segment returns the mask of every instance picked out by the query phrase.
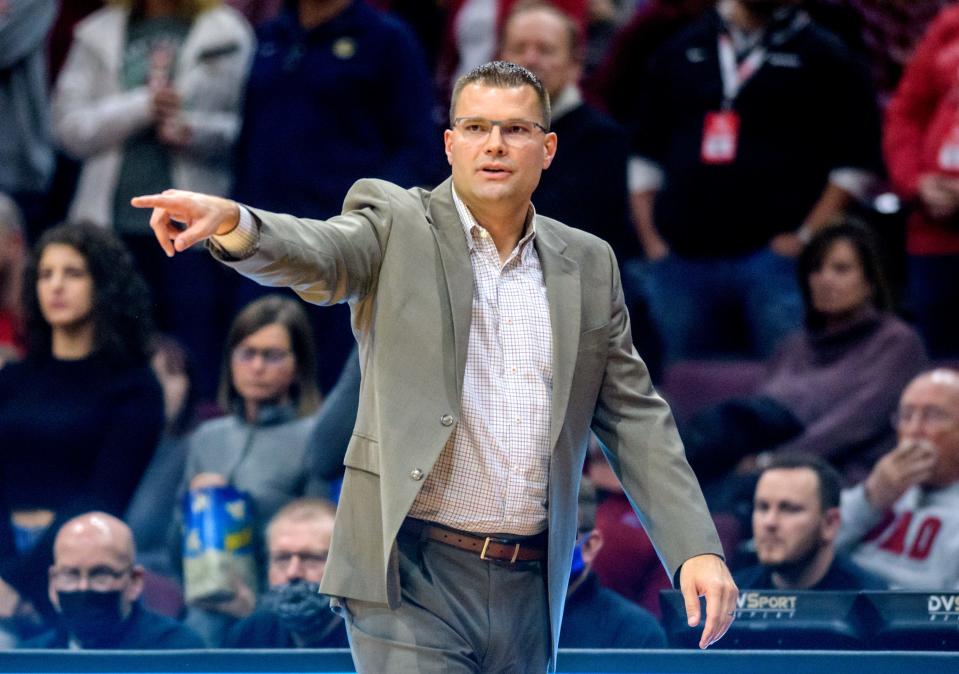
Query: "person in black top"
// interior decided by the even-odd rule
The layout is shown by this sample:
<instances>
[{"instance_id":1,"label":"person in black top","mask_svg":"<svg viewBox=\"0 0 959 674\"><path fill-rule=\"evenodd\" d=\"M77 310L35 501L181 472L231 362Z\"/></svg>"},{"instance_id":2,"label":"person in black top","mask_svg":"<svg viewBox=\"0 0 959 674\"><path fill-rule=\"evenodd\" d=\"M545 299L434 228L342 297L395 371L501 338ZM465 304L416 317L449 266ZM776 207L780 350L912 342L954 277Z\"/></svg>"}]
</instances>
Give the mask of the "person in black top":
<instances>
[{"instance_id":1,"label":"person in black top","mask_svg":"<svg viewBox=\"0 0 959 674\"><path fill-rule=\"evenodd\" d=\"M95 509L121 516L152 455L163 425L162 392L147 363L147 341L152 330L148 293L124 247L110 231L89 225L69 224L48 230L38 243L25 271L23 287L28 356L23 362L6 365L0 372L0 618L36 611L49 618L54 614L47 598L46 569L51 565L54 534L69 518Z\"/></svg>"},{"instance_id":2,"label":"person in black top","mask_svg":"<svg viewBox=\"0 0 959 674\"><path fill-rule=\"evenodd\" d=\"M835 542L840 526L839 508L841 479L837 471L822 459L814 456L793 455L774 459L761 473L755 492L753 516L753 532L759 564L742 569L733 576L740 589L839 590L875 590L888 588L883 581L845 558L836 555Z\"/></svg>"},{"instance_id":3,"label":"person in black top","mask_svg":"<svg viewBox=\"0 0 959 674\"><path fill-rule=\"evenodd\" d=\"M651 613L611 590L600 585L599 579L592 570L592 564L604 544L602 531L595 528L596 490L590 481L584 477L580 485L578 518L580 531L574 552L572 566L559 643L559 648L667 648L665 632Z\"/></svg>"},{"instance_id":4,"label":"person in black top","mask_svg":"<svg viewBox=\"0 0 959 674\"><path fill-rule=\"evenodd\" d=\"M137 601L143 590L144 567L134 564L135 550L131 529L118 519L103 512L91 512L71 519L58 531L54 546L54 562L49 571L49 596L59 615L58 627L20 644L22 648L136 649L199 649L205 647L200 637L183 625L169 618L155 614L140 606Z\"/></svg>"},{"instance_id":5,"label":"person in black top","mask_svg":"<svg viewBox=\"0 0 959 674\"><path fill-rule=\"evenodd\" d=\"M813 22L795 0L719 0L714 8L670 39L654 55L636 98L641 102L634 118L630 186L634 215L649 265L646 289L652 319L660 334L667 362L692 358L713 357L745 339L746 356L768 358L781 338L801 326L801 298L795 280L795 257L810 238L859 199L867 198L876 175L882 171L879 114L866 65L836 37Z\"/></svg>"},{"instance_id":6,"label":"person in black top","mask_svg":"<svg viewBox=\"0 0 959 674\"><path fill-rule=\"evenodd\" d=\"M232 627L221 645L225 648L349 648L345 625L342 618L330 611L329 598L319 593L319 584L322 579L334 527L335 506L326 500L313 498L301 498L290 502L275 515L267 526L266 536L269 559L268 573L269 591L262 596L255 612Z\"/></svg>"},{"instance_id":7,"label":"person in black top","mask_svg":"<svg viewBox=\"0 0 959 674\"><path fill-rule=\"evenodd\" d=\"M502 59L526 67L540 79L549 93L551 108L551 127L561 139L562 149L556 155L548 170L543 172L533 198L537 212L599 236L611 245L620 264L639 254L638 241L630 219L627 186L628 137L625 129L584 101L578 84L583 68L584 40L577 22L546 0L520 3L508 16L503 27L500 55Z\"/></svg>"}]
</instances>

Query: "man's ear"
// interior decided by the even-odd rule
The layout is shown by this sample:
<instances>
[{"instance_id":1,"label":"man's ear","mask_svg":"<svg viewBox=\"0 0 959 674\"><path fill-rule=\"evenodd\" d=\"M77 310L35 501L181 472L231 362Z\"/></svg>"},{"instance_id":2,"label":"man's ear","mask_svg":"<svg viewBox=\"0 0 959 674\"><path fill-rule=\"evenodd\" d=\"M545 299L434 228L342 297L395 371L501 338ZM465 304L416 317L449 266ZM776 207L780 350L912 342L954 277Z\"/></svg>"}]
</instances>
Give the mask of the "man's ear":
<instances>
[{"instance_id":1,"label":"man's ear","mask_svg":"<svg viewBox=\"0 0 959 674\"><path fill-rule=\"evenodd\" d=\"M584 562L588 567L595 560L603 546L604 540L602 532L598 529L594 529L587 533L582 548L582 557Z\"/></svg>"},{"instance_id":2,"label":"man's ear","mask_svg":"<svg viewBox=\"0 0 959 674\"><path fill-rule=\"evenodd\" d=\"M841 525L840 512L839 507L833 507L826 510L823 516L821 527L821 535L823 542L830 544L834 542L838 534Z\"/></svg>"},{"instance_id":3,"label":"man's ear","mask_svg":"<svg viewBox=\"0 0 959 674\"><path fill-rule=\"evenodd\" d=\"M51 566L48 570L48 597L51 603L58 612L60 611L59 601L58 599L57 592L55 591L53 582L54 568Z\"/></svg>"},{"instance_id":4,"label":"man's ear","mask_svg":"<svg viewBox=\"0 0 959 674\"><path fill-rule=\"evenodd\" d=\"M550 132L545 135L544 142L544 154L543 169L548 169L552 162L558 147L558 138L555 132Z\"/></svg>"},{"instance_id":5,"label":"man's ear","mask_svg":"<svg viewBox=\"0 0 959 674\"><path fill-rule=\"evenodd\" d=\"M448 163L452 166L452 130L446 129L444 132L444 148Z\"/></svg>"},{"instance_id":6,"label":"man's ear","mask_svg":"<svg viewBox=\"0 0 959 674\"><path fill-rule=\"evenodd\" d=\"M143 566L139 565L134 565L131 571L131 583L124 593L126 598L131 604L139 599L142 594L144 587L144 582L145 570Z\"/></svg>"}]
</instances>

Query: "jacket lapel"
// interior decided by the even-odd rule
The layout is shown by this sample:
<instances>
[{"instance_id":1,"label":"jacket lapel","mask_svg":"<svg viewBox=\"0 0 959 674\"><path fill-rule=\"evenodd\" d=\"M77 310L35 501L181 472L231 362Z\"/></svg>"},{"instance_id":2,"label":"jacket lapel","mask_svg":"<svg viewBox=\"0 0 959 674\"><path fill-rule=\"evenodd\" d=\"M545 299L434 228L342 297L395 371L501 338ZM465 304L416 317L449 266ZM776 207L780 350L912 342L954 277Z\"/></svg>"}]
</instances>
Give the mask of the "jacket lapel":
<instances>
[{"instance_id":1,"label":"jacket lapel","mask_svg":"<svg viewBox=\"0 0 959 674\"><path fill-rule=\"evenodd\" d=\"M536 242L546 286L553 341L553 382L550 430L550 447L555 447L564 422L569 401L579 341L581 314L580 271L577 262L563 254L567 245L552 224L541 218L536 219Z\"/></svg>"},{"instance_id":2,"label":"jacket lapel","mask_svg":"<svg viewBox=\"0 0 959 674\"><path fill-rule=\"evenodd\" d=\"M452 198L452 179L448 178L430 193L427 217L431 222L438 247L448 289L453 328L453 335L456 358L456 391L462 391L471 323L473 292L473 277L466 237Z\"/></svg>"}]
</instances>

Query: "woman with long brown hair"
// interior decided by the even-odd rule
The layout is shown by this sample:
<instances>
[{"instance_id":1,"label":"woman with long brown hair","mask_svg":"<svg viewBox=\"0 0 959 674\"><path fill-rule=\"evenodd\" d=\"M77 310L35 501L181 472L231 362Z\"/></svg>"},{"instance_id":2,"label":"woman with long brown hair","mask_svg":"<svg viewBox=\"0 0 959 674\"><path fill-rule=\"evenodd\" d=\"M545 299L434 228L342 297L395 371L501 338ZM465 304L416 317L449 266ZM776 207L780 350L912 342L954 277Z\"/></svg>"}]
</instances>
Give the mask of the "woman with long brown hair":
<instances>
[{"instance_id":1,"label":"woman with long brown hair","mask_svg":"<svg viewBox=\"0 0 959 674\"><path fill-rule=\"evenodd\" d=\"M111 232L92 225L67 224L47 231L37 244L24 272L23 297L27 344L26 360L0 368L0 618L31 606L49 618L53 615L47 596L47 570L52 562L52 542L59 526L76 515L97 509L121 516L154 451L163 424L163 402L160 388L148 365L147 344L152 331L147 292L128 252Z\"/></svg>"}]
</instances>

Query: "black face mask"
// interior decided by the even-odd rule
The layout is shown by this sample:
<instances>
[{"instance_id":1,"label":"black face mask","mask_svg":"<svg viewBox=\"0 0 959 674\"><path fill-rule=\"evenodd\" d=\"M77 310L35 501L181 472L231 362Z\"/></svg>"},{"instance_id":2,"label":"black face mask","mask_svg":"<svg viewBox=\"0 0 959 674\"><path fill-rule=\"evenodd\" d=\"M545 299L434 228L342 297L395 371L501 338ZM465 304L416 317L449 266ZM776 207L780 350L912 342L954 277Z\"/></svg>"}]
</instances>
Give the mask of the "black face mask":
<instances>
[{"instance_id":1,"label":"black face mask","mask_svg":"<svg viewBox=\"0 0 959 674\"><path fill-rule=\"evenodd\" d=\"M298 580L270 588L261 598L260 607L277 615L285 627L305 641L317 643L327 636L335 627L339 619L331 610L328 596L319 593L319 584Z\"/></svg>"},{"instance_id":2,"label":"black face mask","mask_svg":"<svg viewBox=\"0 0 959 674\"><path fill-rule=\"evenodd\" d=\"M69 592L59 591L57 594L60 607L60 619L65 628L86 648L104 648L114 645L125 622L121 610L121 590L102 592L87 590Z\"/></svg>"}]
</instances>

